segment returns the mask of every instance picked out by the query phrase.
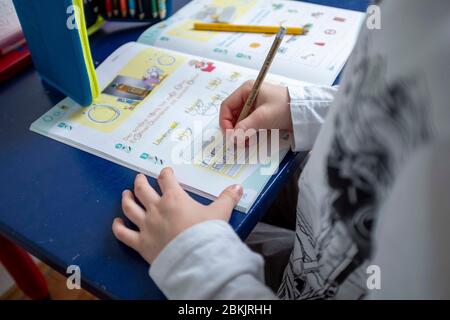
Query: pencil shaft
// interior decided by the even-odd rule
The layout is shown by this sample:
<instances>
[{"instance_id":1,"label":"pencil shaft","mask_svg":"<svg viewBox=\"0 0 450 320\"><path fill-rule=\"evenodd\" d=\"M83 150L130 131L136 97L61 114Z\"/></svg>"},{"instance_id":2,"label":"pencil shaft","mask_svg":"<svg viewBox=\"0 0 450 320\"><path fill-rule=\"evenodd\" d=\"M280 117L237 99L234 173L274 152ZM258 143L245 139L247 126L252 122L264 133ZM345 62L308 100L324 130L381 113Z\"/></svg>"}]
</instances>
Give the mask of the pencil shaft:
<instances>
[{"instance_id":1,"label":"pencil shaft","mask_svg":"<svg viewBox=\"0 0 450 320\"><path fill-rule=\"evenodd\" d=\"M136 5L135 0L129 0L128 3L129 11L131 16L134 17L136 12Z\"/></svg>"},{"instance_id":2,"label":"pencil shaft","mask_svg":"<svg viewBox=\"0 0 450 320\"><path fill-rule=\"evenodd\" d=\"M120 0L120 12L121 10L122 17L126 17L127 15L128 10L127 5L127 0Z\"/></svg>"},{"instance_id":3,"label":"pencil shaft","mask_svg":"<svg viewBox=\"0 0 450 320\"><path fill-rule=\"evenodd\" d=\"M105 0L105 9L108 17L111 18L112 14L112 3L111 1L113 0Z\"/></svg>"},{"instance_id":4,"label":"pencil shaft","mask_svg":"<svg viewBox=\"0 0 450 320\"><path fill-rule=\"evenodd\" d=\"M249 112L255 101L261 86L280 45L286 32L285 28L280 27L278 32L270 49L261 69L256 79L252 89L246 101L237 121L239 122L248 116Z\"/></svg>"},{"instance_id":5,"label":"pencil shaft","mask_svg":"<svg viewBox=\"0 0 450 320\"><path fill-rule=\"evenodd\" d=\"M138 14L140 19L143 19L145 17L145 13L143 5L142 0L137 0Z\"/></svg>"},{"instance_id":6,"label":"pencil shaft","mask_svg":"<svg viewBox=\"0 0 450 320\"><path fill-rule=\"evenodd\" d=\"M159 15L160 19L165 19L167 13L166 6L166 0L158 0L159 11Z\"/></svg>"},{"instance_id":7,"label":"pencil shaft","mask_svg":"<svg viewBox=\"0 0 450 320\"><path fill-rule=\"evenodd\" d=\"M259 33L278 33L280 26L269 26L247 25L230 24L222 23L194 23L194 30L215 31L236 32ZM299 27L285 27L286 31L286 34L295 35L299 35L303 34L303 28Z\"/></svg>"},{"instance_id":8,"label":"pencil shaft","mask_svg":"<svg viewBox=\"0 0 450 320\"><path fill-rule=\"evenodd\" d=\"M157 18L159 15L158 1L156 0L151 0L152 14L153 18Z\"/></svg>"},{"instance_id":9,"label":"pencil shaft","mask_svg":"<svg viewBox=\"0 0 450 320\"><path fill-rule=\"evenodd\" d=\"M119 0L113 0L113 12L115 16L119 15Z\"/></svg>"}]
</instances>

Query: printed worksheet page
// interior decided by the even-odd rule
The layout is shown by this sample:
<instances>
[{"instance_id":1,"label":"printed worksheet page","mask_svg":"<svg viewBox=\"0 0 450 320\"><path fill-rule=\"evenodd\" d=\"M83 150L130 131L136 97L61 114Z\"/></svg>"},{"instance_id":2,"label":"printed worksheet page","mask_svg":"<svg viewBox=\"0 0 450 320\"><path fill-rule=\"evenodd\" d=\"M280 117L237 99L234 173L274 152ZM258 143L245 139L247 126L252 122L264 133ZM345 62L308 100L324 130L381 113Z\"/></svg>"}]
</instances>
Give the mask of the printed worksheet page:
<instances>
[{"instance_id":1,"label":"printed worksheet page","mask_svg":"<svg viewBox=\"0 0 450 320\"><path fill-rule=\"evenodd\" d=\"M193 30L193 22L223 22L241 24L303 27L307 32L302 35L287 35L280 47L271 69L272 73L299 80L322 85L332 85L352 51L365 16L364 13L295 1L247 0L194 0L167 20L151 27L140 37L139 42L239 65L259 70L272 43L274 35L268 34L237 33Z\"/></svg>"},{"instance_id":2,"label":"printed worksheet page","mask_svg":"<svg viewBox=\"0 0 450 320\"><path fill-rule=\"evenodd\" d=\"M219 139L220 129L218 119L221 102L246 80L256 77L256 70L241 67L136 43L128 43L117 50L96 70L102 92L91 106L81 107L69 98L63 100L32 124L31 130L156 178L162 168L172 166L178 179L186 189L212 199L218 196L228 185L241 184L244 189L244 196L236 209L244 212L248 210L290 147L290 135L286 132L267 138L267 148L252 148L244 143L240 153L233 144L229 145ZM296 85L302 83L277 76L268 76L267 80L274 83ZM225 161L230 154L238 161ZM261 149L266 149L262 155Z\"/></svg>"}]
</instances>

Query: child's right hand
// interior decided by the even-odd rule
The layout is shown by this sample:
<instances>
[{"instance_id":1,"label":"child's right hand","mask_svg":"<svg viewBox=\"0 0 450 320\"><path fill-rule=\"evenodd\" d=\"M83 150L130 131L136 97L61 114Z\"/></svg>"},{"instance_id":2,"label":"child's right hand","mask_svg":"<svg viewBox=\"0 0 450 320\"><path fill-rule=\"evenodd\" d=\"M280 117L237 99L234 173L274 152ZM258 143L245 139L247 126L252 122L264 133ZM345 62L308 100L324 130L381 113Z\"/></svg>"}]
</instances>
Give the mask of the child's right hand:
<instances>
[{"instance_id":1,"label":"child's right hand","mask_svg":"<svg viewBox=\"0 0 450 320\"><path fill-rule=\"evenodd\" d=\"M253 129L276 129L292 131L292 123L289 103L290 99L288 91L286 87L264 83L261 87L254 105L249 116L238 123L236 122L255 81L247 81L222 102L220 112L220 125L223 130L232 129L240 129L244 130Z\"/></svg>"}]
</instances>

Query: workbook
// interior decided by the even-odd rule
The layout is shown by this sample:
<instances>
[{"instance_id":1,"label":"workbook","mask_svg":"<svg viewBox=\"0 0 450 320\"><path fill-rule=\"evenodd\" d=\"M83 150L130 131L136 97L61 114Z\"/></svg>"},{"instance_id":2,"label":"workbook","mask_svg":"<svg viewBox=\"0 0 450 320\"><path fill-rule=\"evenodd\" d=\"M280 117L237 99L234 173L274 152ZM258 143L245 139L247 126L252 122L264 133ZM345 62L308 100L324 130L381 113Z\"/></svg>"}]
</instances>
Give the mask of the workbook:
<instances>
[{"instance_id":1,"label":"workbook","mask_svg":"<svg viewBox=\"0 0 450 320\"><path fill-rule=\"evenodd\" d=\"M227 1L211 0L206 1L193 1L166 21L151 27L135 42L126 43L109 56L96 70L100 94L89 107L82 107L70 98L64 99L32 124L31 130L153 177L157 177L162 168L171 165L178 180L185 189L213 200L228 186L238 184L243 186L244 194L236 209L242 212L248 211L290 148L292 136L287 132L260 132L247 143L235 145L223 137L218 121L221 103L246 80L255 79L275 35L224 33L191 30L193 21L215 21L246 24L301 26L308 29L308 33L300 36L286 36L265 81L286 86L301 86L309 83L331 85L350 54L363 19L362 13L291 1L251 1L235 0Z\"/></svg>"}]
</instances>

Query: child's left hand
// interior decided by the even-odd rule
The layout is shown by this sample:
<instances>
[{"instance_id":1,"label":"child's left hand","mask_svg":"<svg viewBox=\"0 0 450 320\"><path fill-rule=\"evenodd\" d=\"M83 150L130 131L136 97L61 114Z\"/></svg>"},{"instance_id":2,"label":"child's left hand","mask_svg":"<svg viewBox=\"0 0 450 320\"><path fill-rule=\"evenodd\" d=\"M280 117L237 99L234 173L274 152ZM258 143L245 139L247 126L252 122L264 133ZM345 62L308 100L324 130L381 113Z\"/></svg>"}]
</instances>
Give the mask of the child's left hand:
<instances>
[{"instance_id":1,"label":"child's left hand","mask_svg":"<svg viewBox=\"0 0 450 320\"><path fill-rule=\"evenodd\" d=\"M177 181L171 168L166 168L161 171L158 182L162 192L162 197L150 186L146 177L142 174L137 175L134 186L134 193L143 206L136 203L133 193L127 189L122 195L122 207L125 214L140 230L135 231L126 227L122 219L116 218L113 223L112 228L116 238L135 250L149 263L152 263L165 246L181 232L198 223L218 219L228 221L232 211L242 196L242 187L237 185L231 186L224 190L214 202L206 206L195 201L183 190Z\"/></svg>"}]
</instances>

